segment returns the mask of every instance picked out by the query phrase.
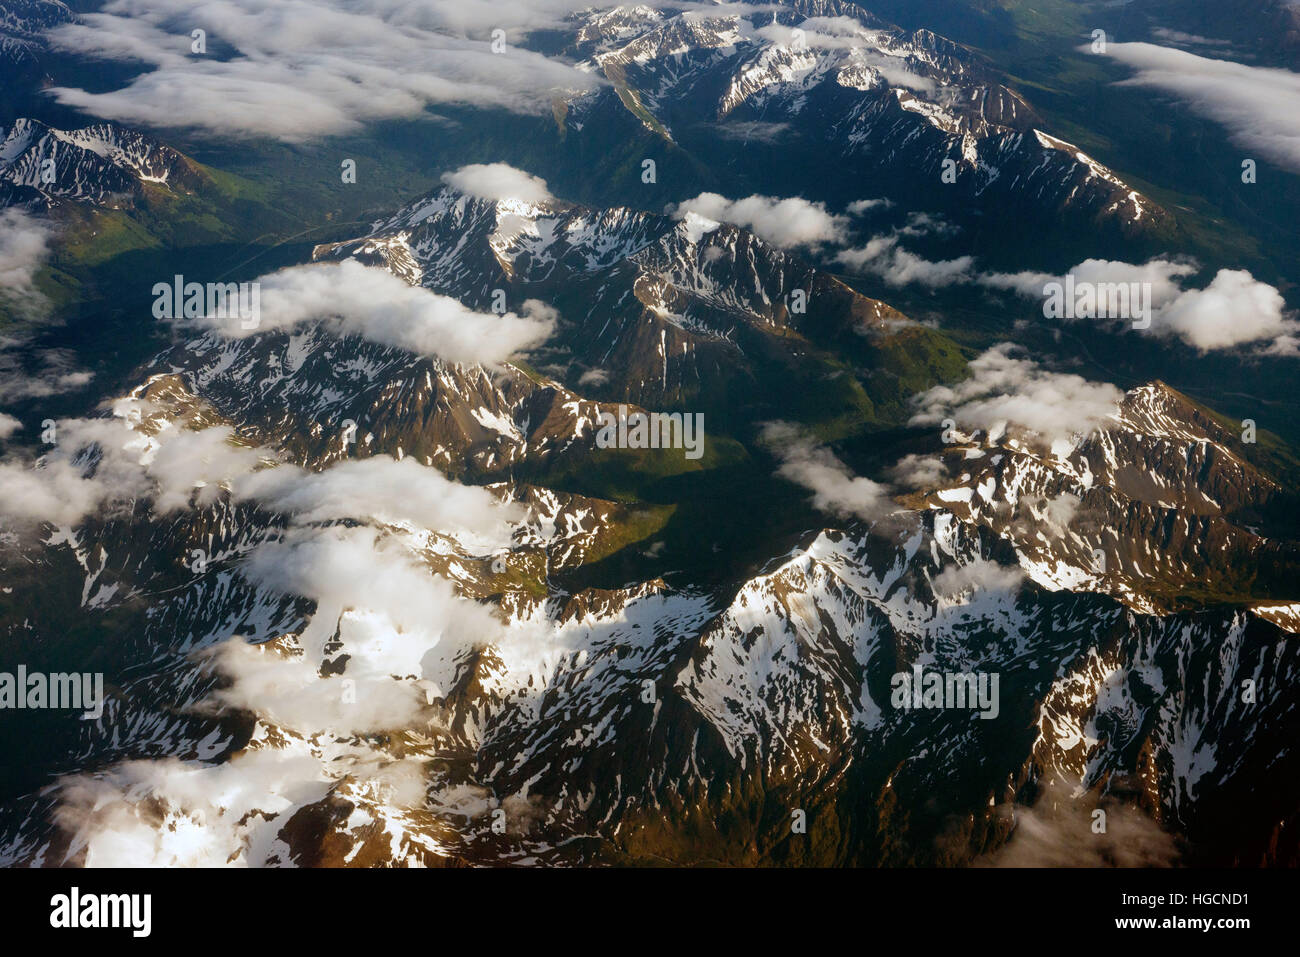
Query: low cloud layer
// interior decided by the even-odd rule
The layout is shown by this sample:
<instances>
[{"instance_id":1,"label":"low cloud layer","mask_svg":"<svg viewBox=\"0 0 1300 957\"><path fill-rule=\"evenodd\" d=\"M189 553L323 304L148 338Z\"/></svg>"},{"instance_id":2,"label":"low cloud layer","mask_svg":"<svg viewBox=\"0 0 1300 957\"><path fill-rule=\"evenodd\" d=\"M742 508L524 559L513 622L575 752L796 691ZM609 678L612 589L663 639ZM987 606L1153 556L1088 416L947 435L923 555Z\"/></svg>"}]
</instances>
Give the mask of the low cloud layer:
<instances>
[{"instance_id":1,"label":"low cloud layer","mask_svg":"<svg viewBox=\"0 0 1300 957\"><path fill-rule=\"evenodd\" d=\"M77 357L69 349L34 347L29 336L10 339L0 338L0 403L11 403L78 390L86 386L94 377L92 371L77 367Z\"/></svg>"},{"instance_id":2,"label":"low cloud layer","mask_svg":"<svg viewBox=\"0 0 1300 957\"><path fill-rule=\"evenodd\" d=\"M1288 345L1300 331L1300 324L1288 317L1284 298L1275 287L1255 279L1249 271L1221 269L1204 289L1184 288L1189 278L1199 271L1193 263L1156 258L1142 265L1089 258L1070 270L1077 288L1137 284L1149 291L1151 322L1144 334L1176 338L1203 352L1221 350L1272 340L1274 351L1288 351ZM1048 283L1064 284L1066 277L1036 272L982 274L977 280L986 287L1013 291L1028 298L1043 300ZM1095 321L1127 324L1129 317L1122 320L1103 318Z\"/></svg>"},{"instance_id":3,"label":"low cloud layer","mask_svg":"<svg viewBox=\"0 0 1300 957\"><path fill-rule=\"evenodd\" d=\"M848 224L846 218L829 213L823 204L798 198L779 198L756 195L734 201L715 193L703 193L672 208L671 213L681 220L691 213L710 221L730 224L747 229L768 243L785 249L798 248L816 249L828 244L838 244L844 241Z\"/></svg>"},{"instance_id":4,"label":"low cloud layer","mask_svg":"<svg viewBox=\"0 0 1300 957\"><path fill-rule=\"evenodd\" d=\"M891 514L900 508L891 501L889 487L862 476L857 476L828 449L800 432L796 426L783 422L775 422L765 425L761 440L772 449L782 461L776 475L813 491L812 504L817 509L842 518L856 518L871 522Z\"/></svg>"},{"instance_id":5,"label":"low cloud layer","mask_svg":"<svg viewBox=\"0 0 1300 957\"><path fill-rule=\"evenodd\" d=\"M1186 51L1145 43L1109 43L1104 54L1136 70L1136 74L1122 84L1161 90L1176 96L1196 112L1225 126L1233 143L1251 155L1295 172L1300 172L1300 74L1283 69L1250 66L1232 61L1205 57Z\"/></svg>"},{"instance_id":6,"label":"low cloud layer","mask_svg":"<svg viewBox=\"0 0 1300 957\"><path fill-rule=\"evenodd\" d=\"M1001 343L970 362L971 378L952 386L936 386L918 395L914 401L920 410L911 419L912 424L938 424L949 417L964 431L980 430L996 439L1012 428L1034 434L1049 442L1094 430L1116 412L1124 393L1112 384L1087 381L1078 375L1052 372L1029 359L1018 357L1013 343Z\"/></svg>"},{"instance_id":7,"label":"low cloud layer","mask_svg":"<svg viewBox=\"0 0 1300 957\"><path fill-rule=\"evenodd\" d=\"M149 434L131 426L149 412L147 404L124 400L113 418L59 420L55 425L53 447L35 464L13 458L0 463L0 528L26 529L45 522L61 527L74 527L93 514L111 515L131 508L138 501L148 501L159 516L212 503L225 490L238 502L255 502L264 509L286 515L295 525L345 519L399 524L443 531L486 551L509 546L511 525L522 518L521 506L501 503L490 491L450 481L434 468L385 456L345 461L318 473L279 462L274 450L241 443L230 426L220 425L197 430L168 426Z\"/></svg>"},{"instance_id":8,"label":"low cloud layer","mask_svg":"<svg viewBox=\"0 0 1300 957\"><path fill-rule=\"evenodd\" d=\"M873 238L864 246L843 250L837 254L836 261L856 271L875 274L893 286L917 284L933 288L971 281L974 257L967 255L944 261L930 261L901 247L898 234Z\"/></svg>"},{"instance_id":9,"label":"low cloud layer","mask_svg":"<svg viewBox=\"0 0 1300 957\"><path fill-rule=\"evenodd\" d=\"M411 807L426 813L440 800L430 794L424 756L397 757L369 735L436 728L438 712L428 702L450 689L454 666L467 650L503 640L506 630L491 608L461 596L451 581L433 572L426 559L426 534L451 527L494 538L493 548L509 540L506 521L518 518L518 506L501 507L487 490L457 486L428 468L384 457L343 463L317 474L284 465L245 474L231 483L237 495L293 517L285 534L256 545L238 567L241 578L264 593L301 596L313 603L306 624L267 643L251 644L238 635L196 654L198 666L221 674L223 682L194 706L199 713L246 712L275 730L273 746L244 750L219 765L171 760L123 763L93 776L76 776L63 781L56 817L90 865L259 865L284 853L279 831L295 811L334 792L370 815L402 817ZM347 524L312 525L344 517L383 522L445 522L429 528L370 527ZM460 813L484 813L488 806L479 795L474 808L456 807Z\"/></svg>"},{"instance_id":10,"label":"low cloud layer","mask_svg":"<svg viewBox=\"0 0 1300 957\"><path fill-rule=\"evenodd\" d=\"M183 127L226 137L262 136L291 141L356 132L368 121L417 117L439 104L495 107L518 112L545 112L559 90L591 89L599 78L520 47L527 30L555 25L575 4L568 0L542 0L536 3L395 4L382 0L214 0L196 7L185 0L111 0L98 11L48 32L52 46L91 58L143 64L146 70L119 88L100 92L60 86L49 91L62 103L105 118L136 125ZM191 33L196 29L206 30L207 52L193 52ZM504 30L494 53L492 30Z\"/></svg>"},{"instance_id":11,"label":"low cloud layer","mask_svg":"<svg viewBox=\"0 0 1300 957\"><path fill-rule=\"evenodd\" d=\"M311 472L287 465L246 474L232 489L237 499L258 501L267 509L293 516L294 523L308 523L345 518L408 523L417 527L445 531L463 538L483 541L487 548L503 547L509 543L509 524L523 519L522 507L502 504L486 489L453 482L434 469L417 464L413 459L396 460L386 455L370 458L346 461L319 472Z\"/></svg>"},{"instance_id":12,"label":"low cloud layer","mask_svg":"<svg viewBox=\"0 0 1300 957\"><path fill-rule=\"evenodd\" d=\"M1001 848L974 861L974 866L1034 868L1083 867L1170 867L1179 861L1178 841L1142 810L1108 797L1088 799L1072 797L1064 785L1056 784L1047 789L1033 807L999 804L997 812L1011 819L1015 827L1008 841Z\"/></svg>"},{"instance_id":13,"label":"low cloud layer","mask_svg":"<svg viewBox=\"0 0 1300 957\"><path fill-rule=\"evenodd\" d=\"M150 500L159 515L213 501L221 488L242 477L273 456L272 452L238 443L230 426L215 426L200 430L165 428L151 436L131 426L138 421L142 405L129 401L118 404L118 417L58 420L49 434L55 444L35 464L15 458L0 462L0 527L26 529L45 522L61 527L74 527L92 515L110 516L128 511L137 500Z\"/></svg>"},{"instance_id":14,"label":"low cloud layer","mask_svg":"<svg viewBox=\"0 0 1300 957\"><path fill-rule=\"evenodd\" d=\"M442 181L453 188L472 196L490 200L514 199L530 203L543 203L554 199L547 187L546 181L504 163L466 165L452 172L443 174Z\"/></svg>"},{"instance_id":15,"label":"low cloud layer","mask_svg":"<svg viewBox=\"0 0 1300 957\"><path fill-rule=\"evenodd\" d=\"M499 364L516 353L537 346L551 334L554 314L539 302L530 299L524 303L525 316L474 312L456 300L407 283L384 270L350 260L335 264L314 264L287 268L259 279L261 290L260 321L254 325L235 318L208 317L201 322L224 335L241 338L269 331L287 330L308 322L319 322L336 335L358 335L373 342L457 363Z\"/></svg>"}]
</instances>

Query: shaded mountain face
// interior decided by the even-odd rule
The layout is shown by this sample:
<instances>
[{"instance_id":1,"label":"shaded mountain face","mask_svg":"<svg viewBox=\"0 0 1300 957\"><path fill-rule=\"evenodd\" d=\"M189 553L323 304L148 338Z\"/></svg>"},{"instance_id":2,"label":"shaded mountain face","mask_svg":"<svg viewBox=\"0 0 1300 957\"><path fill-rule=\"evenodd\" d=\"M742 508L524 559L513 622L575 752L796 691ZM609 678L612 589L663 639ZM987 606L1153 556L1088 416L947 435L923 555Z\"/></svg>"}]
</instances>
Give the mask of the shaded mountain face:
<instances>
[{"instance_id":1,"label":"shaded mountain face","mask_svg":"<svg viewBox=\"0 0 1300 957\"><path fill-rule=\"evenodd\" d=\"M58 0L8 0L0 12L0 60L16 70L35 64L46 45L43 35L45 31L57 25L74 21L74 15L69 7Z\"/></svg>"},{"instance_id":2,"label":"shaded mountain face","mask_svg":"<svg viewBox=\"0 0 1300 957\"><path fill-rule=\"evenodd\" d=\"M942 351L946 339L739 228L628 210L475 198L447 187L376 223L365 237L317 248L318 261L355 259L485 312L499 288L512 309L531 299L559 311L554 337L532 361L491 368L419 355L314 323L239 338L187 332L119 399L76 461L91 477L119 467L113 445L148 463L160 484L170 442L220 429L226 449L256 450L262 483L298 467L322 480L372 466L348 491L301 500L238 477L171 497L132 487L86 517L5 537L4 639L51 670L91 641L108 690L102 716L52 725L41 747L18 747L4 817L3 859L18 864L149 862L319 866L411 864L960 864L997 860L1021 815L1071 808L1049 826L1086 834L1094 809L1135 817L1149 862L1277 863L1295 859L1290 823L1295 795L1252 782L1298 780L1286 740L1295 704L1297 603L1253 589L1288 557L1259 525L1283 487L1214 416L1159 382L1132 390L1095 429L1046 445L1014 430L939 436L900 428L913 406L882 383L902 371L886 350L895 337ZM900 493L875 517L831 520L806 511L807 490L768 477L770 514L743 514L752 500L707 489L724 464L707 457L672 503L575 491L622 452L596 446L597 416L620 402L697 410L728 423L708 440L742 450L751 473L775 468L751 433L784 371L832 354L883 414L881 424L942 463L926 487ZM656 558L687 500L753 528L747 552L709 557L723 575L684 574ZM480 485L509 518L504 534L451 530L424 517L411 492L439 472ZM923 696L924 675L971 677L965 704L937 708ZM784 299L794 287L814 290L807 313L791 314ZM1210 570L1226 567L1252 581L1208 585ZM723 412L719 376L749 417ZM1132 864L1128 848L1107 845L1101 855ZM35 786L47 773L73 773L48 790ZM696 551L707 547L709 526L692 526Z\"/></svg>"},{"instance_id":3,"label":"shaded mountain face","mask_svg":"<svg viewBox=\"0 0 1300 957\"><path fill-rule=\"evenodd\" d=\"M631 112L647 129L690 150L708 144L709 164L770 165L777 183L794 155L816 172L821 194L842 202L863 198L863 182L909 205L944 211L966 226L985 218L1002 223L1049 222L1123 239L1144 239L1168 231L1172 220L1161 207L1083 151L1046 131L1032 107L974 52L927 30L902 31L858 6L831 0L802 0L775 9L672 12L639 7L575 16L576 33L565 50L609 82L609 88L566 102L565 127L581 134L588 125L600 130L622 111Z\"/></svg>"},{"instance_id":4,"label":"shaded mountain face","mask_svg":"<svg viewBox=\"0 0 1300 957\"><path fill-rule=\"evenodd\" d=\"M8 130L0 130L0 205L47 209L67 200L118 208L138 200L149 186L182 191L193 188L202 178L194 163L178 152L145 135L113 124L99 124L72 131L54 129L34 119L17 119Z\"/></svg>"},{"instance_id":5,"label":"shaded mountain face","mask_svg":"<svg viewBox=\"0 0 1300 957\"><path fill-rule=\"evenodd\" d=\"M1300 632L1293 474L1284 455L1260 452L1231 422L1158 380L1115 393L1114 408L1071 433L1045 436L1008 421L962 431L921 418L922 398L972 375L970 330L927 326L849 286L825 259L694 213L474 195L446 184L362 226L279 230L275 245L236 250L239 266L295 241L315 268L361 264L463 306L466 325L508 312L549 322L547 341L505 362L457 362L366 334L382 300L342 327L326 307L301 322L241 336L176 319L170 344L84 418L55 421L51 438L14 445L0 468L0 644L30 671L102 673L103 712L0 712L0 860L9 865L193 864L273 866L656 865L1297 864L1297 636ZM588 10L528 42L568 56L608 85L555 102L558 166L596 160L594 177L639 161L648 141L710 183L730 176L842 208L861 198L942 212L966 234L1034 244L1065 235L1104 245L1163 241L1172 216L1101 163L1048 132L1036 110L976 53L926 30L903 30L850 3L802 0L771 9ZM203 168L154 137L105 123L70 131L20 118L0 144L0 205L137 222L151 199L210 185ZM704 451L602 446L604 420L654 411L703 417ZM24 3L0 11L0 56L29 57L44 27L72 17L59 3ZM136 296L173 275L171 259L161 252L125 263ZM219 208L234 221L257 204L236 184L242 202Z\"/></svg>"},{"instance_id":6,"label":"shaded mountain face","mask_svg":"<svg viewBox=\"0 0 1300 957\"><path fill-rule=\"evenodd\" d=\"M467 196L447 187L377 224L366 238L317 248L317 260L349 258L381 266L408 282L489 310L498 291L511 309L532 298L558 309L561 325L551 345L535 361L558 372L568 384L598 397L646 407L700 411L725 430L795 409L811 417L817 401L831 395L869 419L897 422L904 414L908 387L925 383L935 368L957 368L961 361L950 339L916 324L885 303L860 295L836 278L738 228L687 214L681 221L630 209L595 210L562 202L491 201ZM859 383L844 375L844 358L880 373Z\"/></svg>"}]
</instances>

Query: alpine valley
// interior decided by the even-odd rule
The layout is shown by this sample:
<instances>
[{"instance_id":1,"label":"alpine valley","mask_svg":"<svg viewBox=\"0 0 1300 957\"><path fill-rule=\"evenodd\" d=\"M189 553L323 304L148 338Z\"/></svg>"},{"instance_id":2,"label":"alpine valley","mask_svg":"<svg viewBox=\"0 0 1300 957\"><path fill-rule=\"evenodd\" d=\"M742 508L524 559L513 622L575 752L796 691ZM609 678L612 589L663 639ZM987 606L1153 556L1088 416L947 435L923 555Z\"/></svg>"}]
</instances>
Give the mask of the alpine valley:
<instances>
[{"instance_id":1,"label":"alpine valley","mask_svg":"<svg viewBox=\"0 0 1300 957\"><path fill-rule=\"evenodd\" d=\"M1135 83L1148 48L1233 66L1241 84L1297 69L1288 4L1229 20L1171 0L1133 12L1108 3L783 0L777 3L448 4L0 0L0 673L102 675L102 709L14 707L0 690L0 861L9 866L1297 866L1300 856L1300 396L1296 395L1299 167L1282 146L1266 151L1194 96ZM1042 286L1069 273L1080 282L1146 283L1152 323L1046 317ZM157 291L185 284L258 287L259 315L152 308ZM601 426L633 413L700 423L703 449L598 440ZM966 707L896 691L920 674L990 678ZM1113 37L1113 58L1089 48L1094 27Z\"/></svg>"}]
</instances>

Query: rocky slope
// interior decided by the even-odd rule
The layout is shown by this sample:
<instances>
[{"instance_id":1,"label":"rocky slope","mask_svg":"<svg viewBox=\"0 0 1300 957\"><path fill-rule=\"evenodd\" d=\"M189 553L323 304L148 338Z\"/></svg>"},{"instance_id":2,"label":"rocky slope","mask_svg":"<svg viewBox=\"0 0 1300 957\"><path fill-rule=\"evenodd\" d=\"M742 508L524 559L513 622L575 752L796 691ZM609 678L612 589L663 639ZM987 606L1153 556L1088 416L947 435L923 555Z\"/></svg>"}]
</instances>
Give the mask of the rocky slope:
<instances>
[{"instance_id":1,"label":"rocky slope","mask_svg":"<svg viewBox=\"0 0 1300 957\"><path fill-rule=\"evenodd\" d=\"M203 178L194 164L183 155L145 135L110 123L98 124L71 131L55 129L33 119L18 119L6 130L0 130L0 206L19 205L42 210L69 201L119 208L140 198L149 187L187 192Z\"/></svg>"},{"instance_id":2,"label":"rocky slope","mask_svg":"<svg viewBox=\"0 0 1300 957\"><path fill-rule=\"evenodd\" d=\"M907 31L894 27L861 7L836 0L799 0L776 8L675 12L633 6L574 16L575 34L567 52L609 81L610 88L569 102L564 123L574 130L605 124L612 113L628 109L652 132L691 148L707 135L716 156L727 156L724 133L779 167L796 148L817 170L821 190L851 200L868 180L881 192L923 208L945 210L965 223L974 208L987 217L1063 223L1131 239L1169 228L1169 216L1160 206L1095 159L1045 130L1030 105L973 52L927 30Z\"/></svg>"},{"instance_id":3,"label":"rocky slope","mask_svg":"<svg viewBox=\"0 0 1300 957\"><path fill-rule=\"evenodd\" d=\"M741 230L623 210L479 200L445 189L378 224L368 237L317 251L321 258L355 257L483 310L500 287L511 304L537 298L565 317L548 349L555 377L516 363L497 370L423 357L314 324L230 340L216 333L186 338L156 361L99 425L82 425L71 462L123 490L80 520L5 530L0 613L8 646L37 660L104 669L110 700L99 720L54 722L38 746L20 744L1 826L3 861L20 864L432 865L578 863L961 864L1001 850L1019 817L1064 809L1068 841L1088 842L1091 810L1137 815L1165 857L1226 864L1294 861L1293 817L1296 615L1283 581L1265 604L1205 582L1216 570L1261 568L1286 549L1253 524L1281 487L1212 416L1159 383L1132 391L1097 430L1047 449L1008 434L960 435L935 486L897 497L898 511L870 522L845 518L766 535L761 559L715 558L731 574L703 585L668 569L596 588L574 573L651 544L674 506L577 493L552 470L553 487L523 478L526 465L567 456L588 473L603 467L591 424L611 400L673 401L691 384L689 353L717 349L717 368L740 369L775 391L771 353L786 363L847 333L870 345L902 318ZM893 681L915 669L998 677L999 696L985 710L900 708ZM818 290L807 315L789 316L781 298L797 282ZM637 349L645 325L686 352ZM590 368L608 372L598 400L578 384ZM786 510L799 510L804 491L778 482ZM205 456L167 451L203 437ZM863 351L856 376L883 377ZM197 460L228 464L229 472L190 471ZM479 488L443 485L443 472Z\"/></svg>"}]
</instances>

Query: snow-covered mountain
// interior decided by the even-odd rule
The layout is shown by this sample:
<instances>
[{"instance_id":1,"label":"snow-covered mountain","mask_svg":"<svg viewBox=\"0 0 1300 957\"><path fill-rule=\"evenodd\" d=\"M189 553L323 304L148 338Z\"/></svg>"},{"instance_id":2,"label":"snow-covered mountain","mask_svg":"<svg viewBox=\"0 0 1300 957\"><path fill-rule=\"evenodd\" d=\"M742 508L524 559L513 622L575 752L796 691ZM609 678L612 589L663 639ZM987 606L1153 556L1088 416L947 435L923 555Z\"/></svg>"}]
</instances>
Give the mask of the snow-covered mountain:
<instances>
[{"instance_id":1,"label":"snow-covered mountain","mask_svg":"<svg viewBox=\"0 0 1300 957\"><path fill-rule=\"evenodd\" d=\"M0 206L19 205L42 209L70 200L106 206L124 206L140 196L148 186L183 191L193 188L201 177L193 163L176 151L143 134L110 123L98 124L75 130L54 129L36 120L21 117L6 130L0 128Z\"/></svg>"},{"instance_id":2,"label":"snow-covered mountain","mask_svg":"<svg viewBox=\"0 0 1300 957\"><path fill-rule=\"evenodd\" d=\"M44 32L52 27L73 21L75 17L70 8L60 0L8 0L0 9L0 62L6 62L13 68L31 64L37 60L41 51L45 49Z\"/></svg>"},{"instance_id":3,"label":"snow-covered mountain","mask_svg":"<svg viewBox=\"0 0 1300 957\"><path fill-rule=\"evenodd\" d=\"M76 468L116 482L88 515L4 538L0 618L12 647L47 650L93 635L110 693L105 715L58 730L65 754L46 770L77 773L12 803L0 819L4 861L27 864L132 862L297 865L624 863L944 864L973 862L1004 844L1018 815L1049 801L1086 812L1114 801L1139 809L1209 862L1294 862L1293 797L1256 782L1298 779L1288 735L1296 710L1296 605L1193 591L1212 568L1261 569L1283 549L1252 524L1279 488L1209 414L1159 382L1133 390L1096 430L1045 450L1013 432L965 435L940 449L942 476L876 521L842 518L768 536L758 559L716 555L727 574L704 582L675 572L584 585L582 574L631 549L652 556L676 506L573 492L564 476L604 467L593 440L596 414L617 401L723 403L700 383L729 371L777 395L810 352L852 337L879 353L863 378L886 378L889 335L918 335L901 315L736 227L551 201L481 200L447 187L378 222L367 236L317 249L318 260L357 259L486 313L498 287L513 310L532 299L560 314L542 371L522 361L495 368L423 356L312 322L242 337L185 334L100 421L64 428ZM922 671L999 677L996 708L911 709L894 701L894 677ZM789 315L783 297L795 287L817 290L807 315ZM780 485L792 510L803 490ZM444 473L479 487L444 486Z\"/></svg>"},{"instance_id":4,"label":"snow-covered mountain","mask_svg":"<svg viewBox=\"0 0 1300 957\"><path fill-rule=\"evenodd\" d=\"M1298 556L1293 544L1268 537L1261 530L1269 504L1283 491L1278 482L1244 457L1240 438L1205 410L1159 381L1129 392L1113 418L1092 434L1059 441L1049 448L1009 435L978 434L944 448L945 474L921 498L1014 542L1027 573L1045 587L1105 592L1140 612L1155 613L1201 600L1199 583L1212 582L1219 593L1249 592L1248 584L1264 581L1285 588Z\"/></svg>"},{"instance_id":5,"label":"snow-covered mountain","mask_svg":"<svg viewBox=\"0 0 1300 957\"><path fill-rule=\"evenodd\" d=\"M810 376L833 345L850 349L869 364L880 363L892 343L906 341L920 360L945 345L887 304L858 294L839 280L742 229L687 214L681 220L626 208L596 210L560 201L484 200L446 187L376 224L364 238L317 248L315 258L327 261L345 257L380 265L401 278L481 309L489 309L499 289L511 307L536 298L557 308L561 323L553 343L571 386L586 374L589 393L653 408L702 408L714 414L763 402L772 385L759 370L774 363L785 364L788 376ZM816 308L800 310L799 301L816 303Z\"/></svg>"},{"instance_id":6,"label":"snow-covered mountain","mask_svg":"<svg viewBox=\"0 0 1300 957\"><path fill-rule=\"evenodd\" d=\"M692 148L703 134L715 141L723 134L752 148L778 144L771 162L794 150L816 166L825 189L845 192L869 180L886 194L924 200L927 207L998 214L1006 211L1134 236L1166 226L1170 217L1161 207L1094 158L1046 130L1035 110L974 52L927 30L900 30L859 6L834 0L794 0L776 7L662 10L634 5L574 16L575 32L568 52L588 70L609 80L609 87L568 102L564 123L574 130L606 123L611 113L628 110L649 130Z\"/></svg>"}]
</instances>

